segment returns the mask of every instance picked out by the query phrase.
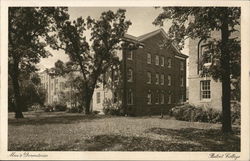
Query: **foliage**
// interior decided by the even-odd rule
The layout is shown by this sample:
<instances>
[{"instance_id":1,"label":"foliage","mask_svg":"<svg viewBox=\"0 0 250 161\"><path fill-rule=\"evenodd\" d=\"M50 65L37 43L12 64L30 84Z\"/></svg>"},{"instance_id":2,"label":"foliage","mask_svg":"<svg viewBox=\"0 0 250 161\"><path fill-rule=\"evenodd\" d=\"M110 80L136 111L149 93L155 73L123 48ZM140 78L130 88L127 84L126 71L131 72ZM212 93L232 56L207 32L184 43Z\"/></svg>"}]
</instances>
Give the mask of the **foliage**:
<instances>
[{"instance_id":1,"label":"foliage","mask_svg":"<svg viewBox=\"0 0 250 161\"><path fill-rule=\"evenodd\" d=\"M69 18L68 14L66 12L68 8L60 7L9 7L8 18L9 16L8 23L9 30L8 35L8 54L9 76L11 77L14 95L14 100L16 116L18 118L23 118L22 109L22 102L20 94L19 83L20 79L20 75L28 75L33 72L37 71L35 64L40 63L40 58L44 58L49 56L50 54L45 47L49 46L55 49L58 49L57 40L57 32L62 25L65 20Z\"/></svg>"},{"instance_id":2,"label":"foliage","mask_svg":"<svg viewBox=\"0 0 250 161\"><path fill-rule=\"evenodd\" d=\"M22 101L22 109L23 111L27 111L29 109L38 109L35 107L40 106L40 107L44 106L44 104L46 96L46 92L41 86L41 82L39 77L38 74L34 73L32 73L31 76L27 77L20 77L20 97ZM8 97L9 107L9 111L15 111L14 96L14 91L10 80L8 87Z\"/></svg>"},{"instance_id":3,"label":"foliage","mask_svg":"<svg viewBox=\"0 0 250 161\"><path fill-rule=\"evenodd\" d=\"M208 68L204 66L201 75L208 75L212 76L215 80L219 79L222 83L222 110L223 114L222 129L225 133L232 131L230 112L231 90L231 78L235 78L239 80L240 77L240 56L241 50L239 38L232 35L237 32L238 32L236 28L240 25L240 19L241 11L240 7L163 7L163 12L157 17L153 23L156 25L163 25L165 20L168 20L172 22L171 26L168 33L170 39L182 49L184 45L185 39L189 38L193 39L197 39L201 41L208 41L210 45L210 53L212 53L212 63ZM214 31L220 34L220 38L211 40L213 38L212 34ZM206 53L205 55L202 59L206 59ZM240 85L235 86L240 88Z\"/></svg>"},{"instance_id":4,"label":"foliage","mask_svg":"<svg viewBox=\"0 0 250 161\"><path fill-rule=\"evenodd\" d=\"M112 66L118 65L120 63L117 54L117 50L121 49L123 45L122 40L125 33L127 32L128 28L131 24L131 22L126 20L125 13L126 11L122 9L118 9L115 13L112 11L103 12L98 20L89 17L85 21L81 16L72 22L68 21L63 25L62 29L59 33L60 41L61 39L62 44L60 48L66 51L64 52L69 55L70 61L64 64L58 62L55 66L54 73L57 74L62 75L69 72L75 71L79 71L82 77L81 87L83 92L82 99L84 108L87 115L90 111L90 103L93 95L94 89L97 85L97 83L102 81L101 76ZM89 30L91 34L89 43L85 35L86 30Z\"/></svg>"},{"instance_id":5,"label":"foliage","mask_svg":"<svg viewBox=\"0 0 250 161\"><path fill-rule=\"evenodd\" d=\"M222 116L221 111L214 109L210 107L206 107L196 106L188 104L184 104L186 105L178 106L177 106L171 109L170 114L170 115L175 117L177 120L197 122L203 122L216 123L220 123L222 120ZM231 114L232 119L232 123L239 124L240 124L240 104L238 103L234 103L232 106L232 110Z\"/></svg>"},{"instance_id":6,"label":"foliage","mask_svg":"<svg viewBox=\"0 0 250 161\"><path fill-rule=\"evenodd\" d=\"M106 98L103 102L103 111L105 115L116 115L118 116L122 115L121 110L121 104L117 102L118 103L113 103L113 100L112 99L108 99Z\"/></svg>"}]
</instances>

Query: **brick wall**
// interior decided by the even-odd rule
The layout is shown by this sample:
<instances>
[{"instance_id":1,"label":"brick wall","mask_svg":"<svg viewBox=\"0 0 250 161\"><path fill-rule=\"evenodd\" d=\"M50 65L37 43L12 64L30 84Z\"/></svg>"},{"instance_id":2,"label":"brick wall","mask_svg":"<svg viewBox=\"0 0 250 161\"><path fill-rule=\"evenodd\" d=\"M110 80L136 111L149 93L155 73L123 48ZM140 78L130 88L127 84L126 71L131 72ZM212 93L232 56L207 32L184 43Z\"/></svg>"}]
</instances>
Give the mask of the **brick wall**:
<instances>
[{"instance_id":1,"label":"brick wall","mask_svg":"<svg viewBox=\"0 0 250 161\"><path fill-rule=\"evenodd\" d=\"M180 94L183 93L183 98L185 101L186 93L186 61L175 57L176 53L175 49L171 48L165 49L160 49L159 45L163 39L163 35L160 33L142 42L145 44L144 48L135 50L133 56L133 60L127 60L127 66L126 71L130 68L134 70L134 79L132 83L128 82L126 90L132 89L134 94L134 105L128 105L128 109L129 113L137 115L160 114L161 110L162 110L166 113L174 104L178 103L180 98ZM164 104L156 104L156 95L157 91L160 93L164 93ZM159 65L155 65L155 55L164 56L164 67ZM156 79L156 73L160 74L159 75L159 79L161 74L164 74L164 85L155 85ZM147 104L147 96L149 89L152 94L152 104L150 105ZM151 72L152 78L152 84L147 84L147 72ZM151 55L152 63L147 65L147 55L148 51ZM168 57L172 59L172 65L170 69L167 66L167 61ZM168 105L168 97L170 91L172 95L172 103ZM180 82L180 77L182 74L184 81L184 85L185 86L181 87ZM171 82L171 86L168 86L168 82L167 78L170 74L172 79ZM184 65L184 70L180 72L180 62L183 61ZM129 51L125 51L125 53Z\"/></svg>"}]
</instances>

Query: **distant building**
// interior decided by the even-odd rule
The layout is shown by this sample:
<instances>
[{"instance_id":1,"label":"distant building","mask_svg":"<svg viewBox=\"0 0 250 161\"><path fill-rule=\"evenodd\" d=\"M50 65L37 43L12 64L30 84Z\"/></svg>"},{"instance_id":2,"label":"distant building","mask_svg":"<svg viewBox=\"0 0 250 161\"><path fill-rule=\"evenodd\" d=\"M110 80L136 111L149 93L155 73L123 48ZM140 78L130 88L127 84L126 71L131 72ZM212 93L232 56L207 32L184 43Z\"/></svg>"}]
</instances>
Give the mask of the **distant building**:
<instances>
[{"instance_id":1,"label":"distant building","mask_svg":"<svg viewBox=\"0 0 250 161\"><path fill-rule=\"evenodd\" d=\"M167 41L168 37L163 29L160 29L138 37L136 37L129 35L125 35L126 40L128 41L141 43L143 47L133 50L129 50L123 49L120 54L122 55L121 59L122 61L120 69L118 72L121 78L121 84L117 87L121 89L121 95L119 96L115 89L110 90L103 85L96 89L93 96L93 109L102 109L104 102L108 100L110 104L115 103L121 104L122 107L127 115L138 115L159 114L162 112L166 112L174 105L182 103L186 100L186 62L187 56L181 53L174 45L170 44L162 46L163 42ZM110 70L110 73L105 76L109 75L106 81L114 80L113 75L114 70Z\"/></svg>"},{"instance_id":2,"label":"distant building","mask_svg":"<svg viewBox=\"0 0 250 161\"><path fill-rule=\"evenodd\" d=\"M44 72L40 73L41 83L42 87L46 90L46 94L45 105L50 105L61 104L64 100L68 108L70 108L78 106L79 104L76 99L74 95L76 91L73 87L69 82L69 77L73 77L74 76L78 74L68 75L67 75L64 77L60 76L53 76L49 75L46 71L42 71ZM64 98L62 97L66 97L67 99L67 100Z\"/></svg>"}]
</instances>

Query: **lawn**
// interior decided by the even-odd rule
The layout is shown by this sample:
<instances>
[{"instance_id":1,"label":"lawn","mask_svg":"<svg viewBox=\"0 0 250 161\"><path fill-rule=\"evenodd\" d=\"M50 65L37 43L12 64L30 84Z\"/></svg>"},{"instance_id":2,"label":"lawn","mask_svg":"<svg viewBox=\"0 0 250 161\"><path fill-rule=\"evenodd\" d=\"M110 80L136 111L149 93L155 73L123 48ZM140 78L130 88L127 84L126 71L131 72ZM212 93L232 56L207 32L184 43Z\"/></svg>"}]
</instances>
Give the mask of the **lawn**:
<instances>
[{"instance_id":1,"label":"lawn","mask_svg":"<svg viewBox=\"0 0 250 161\"><path fill-rule=\"evenodd\" d=\"M11 151L240 151L240 130L239 126L233 126L234 134L223 135L220 130L221 125L205 123L179 121L172 118L166 117L161 120L159 116L147 117L119 117L99 115L84 116L83 114L76 114L60 112L53 112L49 113L41 112L24 112L25 119L15 119L13 113L9 113L8 140L8 150Z\"/></svg>"}]
</instances>

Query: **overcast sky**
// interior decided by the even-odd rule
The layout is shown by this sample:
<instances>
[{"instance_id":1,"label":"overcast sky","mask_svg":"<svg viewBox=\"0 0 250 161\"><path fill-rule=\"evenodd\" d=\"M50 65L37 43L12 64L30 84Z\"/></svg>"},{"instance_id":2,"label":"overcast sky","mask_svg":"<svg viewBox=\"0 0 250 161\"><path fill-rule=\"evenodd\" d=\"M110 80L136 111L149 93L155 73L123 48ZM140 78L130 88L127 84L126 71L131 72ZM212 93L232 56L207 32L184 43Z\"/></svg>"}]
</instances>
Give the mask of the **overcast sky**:
<instances>
[{"instance_id":1,"label":"overcast sky","mask_svg":"<svg viewBox=\"0 0 250 161\"><path fill-rule=\"evenodd\" d=\"M129 28L128 33L134 36L139 36L158 29L161 27L153 25L152 23L157 16L161 13L161 9L156 9L152 7L118 7L121 8L126 9L126 18L132 22L132 24ZM69 8L69 11L70 19L73 20L81 16L85 19L85 18L89 16L93 18L98 19L103 11L106 11L111 10L115 12L118 8L110 7L71 7L73 8ZM45 69L45 68L49 68L53 67L55 62L59 59L65 62L68 60L67 54L66 56L63 51L58 51L50 50L50 51L53 56L41 60L41 61L38 65L41 71ZM167 32L170 25L169 21L164 25L163 29ZM188 54L186 48L182 51L186 54Z\"/></svg>"}]
</instances>

